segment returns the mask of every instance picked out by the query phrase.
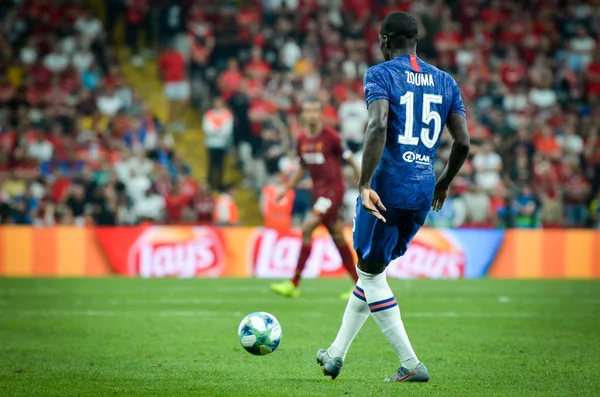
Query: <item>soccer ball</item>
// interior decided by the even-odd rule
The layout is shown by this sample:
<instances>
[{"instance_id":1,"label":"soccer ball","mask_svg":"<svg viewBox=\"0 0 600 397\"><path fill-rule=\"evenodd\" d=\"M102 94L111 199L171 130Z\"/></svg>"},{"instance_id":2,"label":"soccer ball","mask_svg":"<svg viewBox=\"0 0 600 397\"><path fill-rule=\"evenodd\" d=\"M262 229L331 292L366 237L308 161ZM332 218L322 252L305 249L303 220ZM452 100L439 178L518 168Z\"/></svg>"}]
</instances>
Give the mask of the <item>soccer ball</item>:
<instances>
[{"instance_id":1,"label":"soccer ball","mask_svg":"<svg viewBox=\"0 0 600 397\"><path fill-rule=\"evenodd\" d=\"M264 312L255 312L246 316L241 322L238 329L238 336L241 344L245 350L254 355L266 355L271 353L276 350L281 341L282 331L281 327L277 319L271 314Z\"/></svg>"}]
</instances>

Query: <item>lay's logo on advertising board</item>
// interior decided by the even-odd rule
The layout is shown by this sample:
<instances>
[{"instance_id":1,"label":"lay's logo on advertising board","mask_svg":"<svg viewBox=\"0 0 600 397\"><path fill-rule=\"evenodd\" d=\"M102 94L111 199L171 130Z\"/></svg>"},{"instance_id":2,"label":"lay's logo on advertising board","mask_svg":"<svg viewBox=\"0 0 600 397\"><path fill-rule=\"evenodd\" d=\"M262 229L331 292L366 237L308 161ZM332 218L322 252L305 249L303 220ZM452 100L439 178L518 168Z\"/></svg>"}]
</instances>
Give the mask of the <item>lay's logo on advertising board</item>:
<instances>
[{"instance_id":1,"label":"lay's logo on advertising board","mask_svg":"<svg viewBox=\"0 0 600 397\"><path fill-rule=\"evenodd\" d=\"M127 264L130 275L138 275L145 278L158 277L171 277L188 278L200 276L207 277L216 277L221 275L225 266L225 255L223 245L218 235L213 229L205 227L182 227L170 228L152 227L145 230L131 247L129 251Z\"/></svg>"}]
</instances>

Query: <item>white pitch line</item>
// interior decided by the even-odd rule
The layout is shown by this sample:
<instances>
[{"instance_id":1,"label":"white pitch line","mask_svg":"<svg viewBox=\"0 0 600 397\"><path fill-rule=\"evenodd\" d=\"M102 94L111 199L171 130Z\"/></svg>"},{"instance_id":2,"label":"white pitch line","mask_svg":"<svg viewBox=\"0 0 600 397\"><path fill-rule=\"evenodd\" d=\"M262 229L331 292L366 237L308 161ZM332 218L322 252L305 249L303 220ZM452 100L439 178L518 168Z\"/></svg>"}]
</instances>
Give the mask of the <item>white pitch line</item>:
<instances>
[{"instance_id":1,"label":"white pitch line","mask_svg":"<svg viewBox=\"0 0 600 397\"><path fill-rule=\"evenodd\" d=\"M12 311L0 310L0 317L83 317L144 316L179 317L227 316L242 317L243 313L238 311L200 310L180 310L140 311L117 311L95 310L24 310ZM567 313L520 312L487 313L481 312L408 312L401 315L406 318L412 317L419 318L529 318L584 318L591 317L598 318L598 316L590 313L583 313L579 314ZM295 314L299 317L322 317L329 316L324 313L316 311Z\"/></svg>"}]
</instances>

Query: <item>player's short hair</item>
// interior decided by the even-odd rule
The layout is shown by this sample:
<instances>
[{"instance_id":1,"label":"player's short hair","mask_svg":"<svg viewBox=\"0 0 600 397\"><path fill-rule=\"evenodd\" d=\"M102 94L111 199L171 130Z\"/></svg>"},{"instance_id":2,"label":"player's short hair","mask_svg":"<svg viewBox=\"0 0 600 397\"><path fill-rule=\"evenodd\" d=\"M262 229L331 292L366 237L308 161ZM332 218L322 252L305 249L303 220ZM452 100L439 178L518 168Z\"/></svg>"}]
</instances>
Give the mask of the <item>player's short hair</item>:
<instances>
[{"instance_id":1,"label":"player's short hair","mask_svg":"<svg viewBox=\"0 0 600 397\"><path fill-rule=\"evenodd\" d=\"M399 44L403 41L416 39L418 35L418 25L416 19L411 15L405 12L393 12L384 19L380 28L380 34L383 36L387 36L392 44Z\"/></svg>"}]
</instances>

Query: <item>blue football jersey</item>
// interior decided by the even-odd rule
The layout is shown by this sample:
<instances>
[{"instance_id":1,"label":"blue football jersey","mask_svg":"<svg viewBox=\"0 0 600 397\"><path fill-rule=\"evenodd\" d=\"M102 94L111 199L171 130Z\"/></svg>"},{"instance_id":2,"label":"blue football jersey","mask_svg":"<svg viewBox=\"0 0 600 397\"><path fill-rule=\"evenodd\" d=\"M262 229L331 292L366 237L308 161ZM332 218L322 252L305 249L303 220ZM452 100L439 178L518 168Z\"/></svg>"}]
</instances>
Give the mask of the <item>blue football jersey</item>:
<instances>
[{"instance_id":1,"label":"blue football jersey","mask_svg":"<svg viewBox=\"0 0 600 397\"><path fill-rule=\"evenodd\" d=\"M422 61L414 55L404 55L369 68L364 77L364 88L367 107L372 101L385 99L389 101L389 108L387 138L383 155L374 175L371 186L380 196L384 205L388 207L412 210L427 210L431 207L435 185L434 162L437 149L449 113L457 113L466 117L466 112L457 83L450 75Z\"/></svg>"}]
</instances>

